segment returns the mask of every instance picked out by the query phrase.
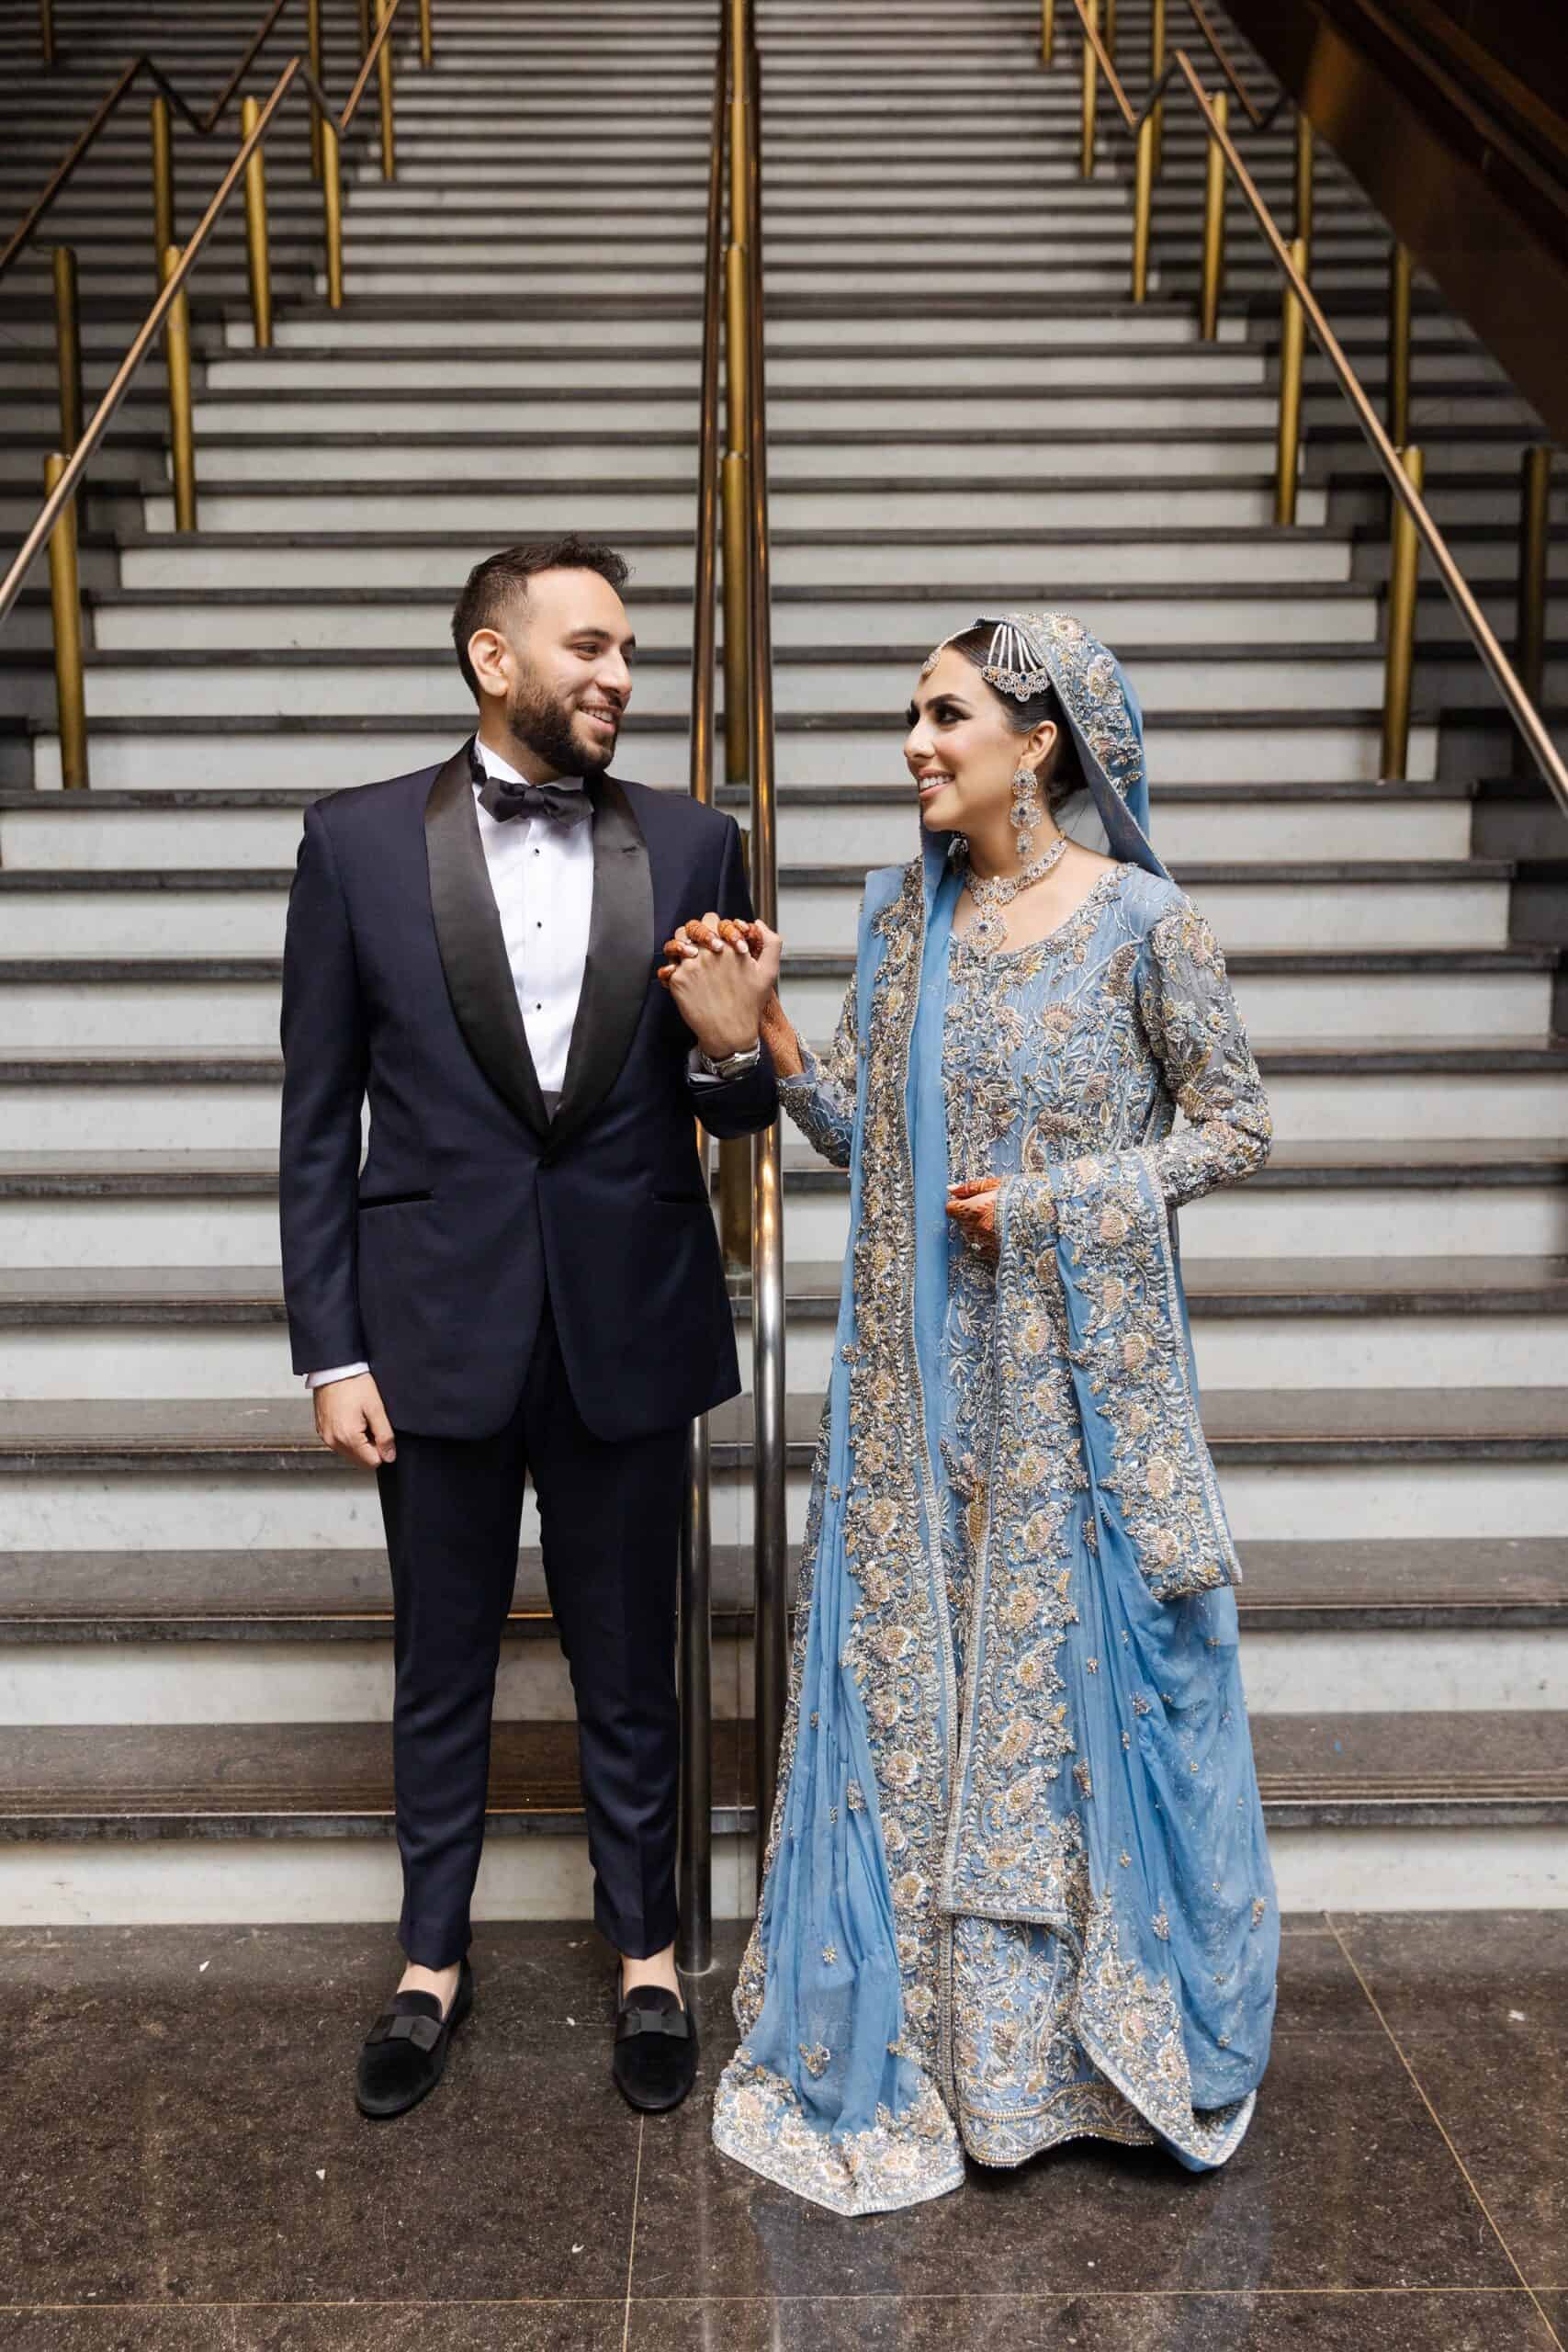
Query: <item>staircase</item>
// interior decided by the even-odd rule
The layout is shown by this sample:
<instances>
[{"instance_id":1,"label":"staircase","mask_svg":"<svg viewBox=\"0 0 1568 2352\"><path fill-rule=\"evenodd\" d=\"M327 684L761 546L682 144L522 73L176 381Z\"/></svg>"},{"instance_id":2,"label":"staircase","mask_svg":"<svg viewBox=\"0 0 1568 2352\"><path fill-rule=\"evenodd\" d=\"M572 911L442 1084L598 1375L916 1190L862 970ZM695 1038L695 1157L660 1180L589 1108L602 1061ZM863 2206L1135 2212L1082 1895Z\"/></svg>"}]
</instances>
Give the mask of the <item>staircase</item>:
<instances>
[{"instance_id":1,"label":"staircase","mask_svg":"<svg viewBox=\"0 0 1568 2352\"><path fill-rule=\"evenodd\" d=\"M1191 321L1202 162L1190 114L1171 108L1150 302L1125 301L1131 193L1108 159L1089 187L1077 176L1077 74L1038 66L1033 0L954 0L902 10L762 0L782 912L791 1013L823 1036L847 979L861 877L916 845L898 717L929 645L998 598L1073 608L1124 654L1147 710L1156 842L1223 937L1274 1101L1280 1142L1264 1175L1181 1219L1206 1419L1246 1565L1247 1685L1285 1907L1562 1905L1568 1880L1568 1043L1552 1026L1558 949L1511 937L1512 864L1481 848L1533 821L1476 662L1427 597L1409 783L1378 783L1383 498L1337 394L1314 373L1300 525L1270 526L1277 288L1236 209L1220 339L1201 345ZM0 639L0 1912L17 1921L392 1918L389 1600L373 1486L320 1452L287 1356L276 1252L276 1004L284 899L308 798L442 756L469 723L445 628L465 568L506 539L571 526L610 536L631 556L641 660L624 773L684 783L705 151L716 9L705 0L606 0L586 30L544 0L438 0L434 72L400 65L398 183L359 150L347 213L348 308L324 307L305 162L274 167L276 348L252 351L238 246L197 280L199 536L173 533L159 380L149 373L95 478L85 519L92 792L61 795L41 584ZM570 1690L531 1550L503 1660L482 1908L495 1916L588 1916ZM1538 425L1469 334L1420 288L1414 383L1432 503L1499 627L1511 630L1514 467ZM14 31L0 192L12 218L135 41L209 94L244 42L254 0L163 4L88 40L91 6L61 9L62 68L45 78ZM715 1417L715 1908L751 1907L748 1414ZM840 1176L786 1148L790 1510L798 1539L848 1208ZM89 379L104 379L151 296L139 107L66 199L88 297ZM0 383L8 420L0 530L20 537L53 428L40 272L0 286ZM1380 383L1385 235L1332 158L1319 154L1316 282L1369 385ZM1290 131L1242 140L1267 196L1289 210ZM329 7L328 85L346 86L352 11ZM182 145L182 227L220 164ZM1122 0L1121 51L1138 87L1147 12Z\"/></svg>"}]
</instances>

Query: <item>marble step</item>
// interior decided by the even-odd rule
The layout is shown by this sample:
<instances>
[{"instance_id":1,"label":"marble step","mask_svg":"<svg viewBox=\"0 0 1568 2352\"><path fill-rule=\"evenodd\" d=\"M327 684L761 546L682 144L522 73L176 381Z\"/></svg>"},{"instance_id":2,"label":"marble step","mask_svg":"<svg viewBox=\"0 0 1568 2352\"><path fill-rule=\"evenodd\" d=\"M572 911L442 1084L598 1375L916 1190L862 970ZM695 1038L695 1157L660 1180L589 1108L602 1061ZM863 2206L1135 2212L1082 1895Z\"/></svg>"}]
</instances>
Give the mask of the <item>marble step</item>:
<instances>
[{"instance_id":1,"label":"marble step","mask_svg":"<svg viewBox=\"0 0 1568 2352\"><path fill-rule=\"evenodd\" d=\"M1207 913L1228 951L1289 946L1300 949L1501 948L1507 944L1509 865L1506 860L1332 860L1190 863L1179 877ZM242 866L228 868L85 870L27 868L0 872L6 944L14 956L280 953L290 871ZM847 952L852 944L865 870L859 866L785 866L780 869L780 929L794 952ZM887 847L894 857L916 838L913 821L891 831Z\"/></svg>"},{"instance_id":2,"label":"marble step","mask_svg":"<svg viewBox=\"0 0 1568 2352\"><path fill-rule=\"evenodd\" d=\"M365 712L342 717L98 719L90 730L89 755L95 788L196 791L218 782L231 788L264 788L286 775L351 783L401 774L445 760L472 724L472 712L463 707L455 690L445 709L419 718ZM1199 782L1241 785L1264 775L1271 786L1307 784L1354 785L1376 776L1382 737L1381 705L1357 708L1269 708L1224 713L1175 711L1154 718L1145 735L1150 769L1166 786ZM824 717L783 712L775 724L777 773L781 788L876 785L901 772L901 729L886 709ZM691 774L685 718L637 708L628 721L618 763L623 773L656 786L685 789ZM0 718L0 783L55 789L61 782L59 743L49 721ZM1418 711L1410 732L1409 774L1418 782L1434 776L1438 754L1437 726ZM722 762L722 742L716 745L716 785Z\"/></svg>"},{"instance_id":3,"label":"marble step","mask_svg":"<svg viewBox=\"0 0 1568 2352\"><path fill-rule=\"evenodd\" d=\"M1553 946L1525 944L1493 948L1235 950L1226 957L1254 1044L1303 1032L1319 1037L1352 1039L1368 1033L1405 1037L1545 1034L1550 1029L1561 956ZM47 953L0 956L0 1024L10 1045L30 1050L112 1049L128 1042L175 1053L269 1046L277 1035L280 956L143 952L127 956ZM785 959L784 991L792 1019L808 1038L830 1036L852 966L848 956L790 953Z\"/></svg>"},{"instance_id":4,"label":"marble step","mask_svg":"<svg viewBox=\"0 0 1568 2352\"><path fill-rule=\"evenodd\" d=\"M1568 1257L1465 1260L1208 1260L1190 1255L1185 1262L1199 1377L1206 1391L1281 1386L1347 1393L1392 1387L1524 1389L1550 1385L1568 1340ZM204 1398L215 1393L282 1400L299 1394L288 1363L279 1275L268 1267L7 1269L0 1272L0 1328L6 1333L0 1396L20 1403L73 1399ZM786 1199L790 1377L801 1389L825 1389L831 1371L839 1261L812 1266L805 1253L846 1237L846 1204L841 1192ZM750 1350L743 1330L742 1376Z\"/></svg>"},{"instance_id":5,"label":"marble step","mask_svg":"<svg viewBox=\"0 0 1568 2352\"><path fill-rule=\"evenodd\" d=\"M1424 1132L1396 1139L1277 1143L1268 1165L1245 1185L1191 1203L1179 1216L1184 1247L1200 1260L1283 1261L1292 1256L1346 1261L1350 1287L1378 1261L1404 1265L1416 1283L1443 1259L1500 1260L1499 1278L1529 1261L1568 1254L1568 1122L1556 1137L1434 1137ZM212 1144L162 1151L108 1143L99 1149L9 1150L0 1159L0 1264L17 1270L73 1269L78 1282L116 1281L127 1266L164 1269L175 1285L206 1266L239 1281L255 1267L276 1267L276 1139L244 1149ZM840 1260L847 1230L847 1182L785 1128L785 1246L792 1261ZM832 1296L832 1280L802 1274L791 1279L797 1311Z\"/></svg>"},{"instance_id":6,"label":"marble step","mask_svg":"<svg viewBox=\"0 0 1568 2352\"><path fill-rule=\"evenodd\" d=\"M1154 802L1153 829L1165 857L1177 868L1195 861L1309 859L1330 848L1337 860L1464 860L1470 854L1474 792L1467 782L1323 784L1173 783L1161 779ZM118 792L96 785L88 795L0 788L0 869L65 872L200 868L289 867L299 846L303 808L329 786L274 786L243 792L217 782L206 790ZM913 853L915 811L908 779L872 786L781 786L776 804L779 847L787 864L831 861L869 866ZM750 820L747 788L719 786L715 797L745 828Z\"/></svg>"}]
</instances>

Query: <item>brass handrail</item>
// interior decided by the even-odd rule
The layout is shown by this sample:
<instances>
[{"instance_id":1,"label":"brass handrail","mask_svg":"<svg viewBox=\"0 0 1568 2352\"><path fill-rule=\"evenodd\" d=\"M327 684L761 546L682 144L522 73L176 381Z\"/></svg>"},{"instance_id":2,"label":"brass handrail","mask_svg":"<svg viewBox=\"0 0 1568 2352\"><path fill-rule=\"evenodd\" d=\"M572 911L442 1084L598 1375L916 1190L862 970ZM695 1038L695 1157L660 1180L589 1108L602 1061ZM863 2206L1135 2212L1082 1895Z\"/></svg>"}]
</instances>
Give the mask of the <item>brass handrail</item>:
<instances>
[{"instance_id":1,"label":"brass handrail","mask_svg":"<svg viewBox=\"0 0 1568 2352\"><path fill-rule=\"evenodd\" d=\"M297 83L308 89L320 108L333 141L349 128L404 0L380 0L382 17L342 116L337 116L304 55L291 57L263 103L191 238L178 256L153 304L0 585L0 624L11 610L31 564L52 533L157 334L175 308L217 221L254 154L261 149L283 100Z\"/></svg>"},{"instance_id":2,"label":"brass handrail","mask_svg":"<svg viewBox=\"0 0 1568 2352\"><path fill-rule=\"evenodd\" d=\"M1426 548L1447 594L1534 763L1564 813L1568 815L1568 770L1534 701L1526 691L1420 493L1421 452L1395 448L1236 146L1225 121L1224 93L1211 99L1188 53L1179 47L1139 113L1134 114L1095 23L1096 0L1073 0L1086 43L1086 88L1089 85L1089 51L1105 73L1125 128L1140 139L1139 187L1144 182L1143 147L1153 108L1173 74L1179 74L1198 108L1211 153L1217 151L1254 216L1282 280L1286 305L1296 304L1338 381L1391 492L1400 526L1393 535L1397 576L1391 584L1391 606L1398 606L1399 634L1390 625L1384 754L1399 734L1390 718L1408 720L1410 633L1414 624L1413 582L1416 542ZM1281 368L1281 409L1292 394ZM1141 230L1134 213L1134 253ZM1205 268L1205 305L1211 291ZM1521 613L1521 635L1529 621Z\"/></svg>"},{"instance_id":3,"label":"brass handrail","mask_svg":"<svg viewBox=\"0 0 1568 2352\"><path fill-rule=\"evenodd\" d=\"M275 0L229 79L206 112L198 115L152 57L144 51L129 61L0 254L0 277L19 254L124 98L144 73L196 133L207 137L219 126L243 78L291 0Z\"/></svg>"},{"instance_id":4,"label":"brass handrail","mask_svg":"<svg viewBox=\"0 0 1568 2352\"><path fill-rule=\"evenodd\" d=\"M679 1650L681 1748L678 1841L680 1965L689 1974L704 1973L712 1964L712 1583L711 1437L707 1415L694 1419L689 1437L680 1569ZM704 281L704 314L700 390L699 457L693 613L693 661L689 760L689 796L702 806L712 802L715 738L720 370L724 283L723 240L728 12L721 11L714 74ZM705 1198L711 1182L710 1142L699 1121L696 1131Z\"/></svg>"}]
</instances>

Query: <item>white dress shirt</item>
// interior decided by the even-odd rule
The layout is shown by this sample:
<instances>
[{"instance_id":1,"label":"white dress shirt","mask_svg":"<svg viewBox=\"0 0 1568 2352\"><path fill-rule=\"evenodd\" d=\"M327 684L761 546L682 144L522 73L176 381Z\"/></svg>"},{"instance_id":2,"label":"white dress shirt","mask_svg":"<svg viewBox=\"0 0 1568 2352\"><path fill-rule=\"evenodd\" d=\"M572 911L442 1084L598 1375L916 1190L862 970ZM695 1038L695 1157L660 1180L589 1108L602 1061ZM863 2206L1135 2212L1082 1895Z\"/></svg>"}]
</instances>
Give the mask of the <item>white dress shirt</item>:
<instances>
[{"instance_id":1,"label":"white dress shirt","mask_svg":"<svg viewBox=\"0 0 1568 2352\"><path fill-rule=\"evenodd\" d=\"M474 786L477 821L517 1000L540 1089L547 1095L560 1093L584 978L593 894L592 823L588 820L569 825L543 817L520 816L500 821L479 804L478 785ZM477 752L487 775L515 784L525 779L481 740ZM369 1366L362 1362L306 1375L310 1389L366 1372Z\"/></svg>"}]
</instances>

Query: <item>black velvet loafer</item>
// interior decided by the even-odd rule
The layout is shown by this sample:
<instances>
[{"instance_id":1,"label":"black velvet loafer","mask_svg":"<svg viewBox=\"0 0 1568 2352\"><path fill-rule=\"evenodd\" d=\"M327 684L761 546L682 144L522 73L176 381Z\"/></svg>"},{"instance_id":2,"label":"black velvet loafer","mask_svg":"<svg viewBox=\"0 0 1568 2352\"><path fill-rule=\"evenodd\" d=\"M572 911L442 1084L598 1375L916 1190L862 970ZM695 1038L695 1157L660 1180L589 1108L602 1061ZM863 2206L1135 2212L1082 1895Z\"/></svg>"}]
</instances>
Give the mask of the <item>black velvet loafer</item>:
<instances>
[{"instance_id":1,"label":"black velvet loafer","mask_svg":"<svg viewBox=\"0 0 1568 2352\"><path fill-rule=\"evenodd\" d=\"M697 2069L698 2040L695 2020L677 1994L660 1984L637 1984L617 2005L612 2060L613 2078L630 2106L649 2112L675 2108L689 2093Z\"/></svg>"},{"instance_id":2,"label":"black velvet loafer","mask_svg":"<svg viewBox=\"0 0 1568 2352\"><path fill-rule=\"evenodd\" d=\"M466 1956L461 1962L457 1985L445 2017L435 1995L417 1990L396 1993L389 2008L379 2016L361 2048L355 2097L361 2114L378 2120L396 2116L414 2106L434 2087L444 2070L451 2036L469 2012L473 1998L473 1975Z\"/></svg>"}]
</instances>

